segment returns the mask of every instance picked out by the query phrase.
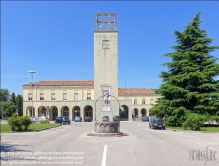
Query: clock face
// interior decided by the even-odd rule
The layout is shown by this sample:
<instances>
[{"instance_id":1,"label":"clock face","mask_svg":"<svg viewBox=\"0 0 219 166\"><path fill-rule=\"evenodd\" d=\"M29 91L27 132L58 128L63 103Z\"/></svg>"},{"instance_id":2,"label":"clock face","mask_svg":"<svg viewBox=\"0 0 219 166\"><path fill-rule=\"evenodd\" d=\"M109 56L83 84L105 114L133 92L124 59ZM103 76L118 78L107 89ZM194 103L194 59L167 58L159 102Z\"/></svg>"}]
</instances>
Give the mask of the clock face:
<instances>
[{"instance_id":1,"label":"clock face","mask_svg":"<svg viewBox=\"0 0 219 166\"><path fill-rule=\"evenodd\" d=\"M102 48L104 49L109 48L109 40L103 40L102 43Z\"/></svg>"}]
</instances>

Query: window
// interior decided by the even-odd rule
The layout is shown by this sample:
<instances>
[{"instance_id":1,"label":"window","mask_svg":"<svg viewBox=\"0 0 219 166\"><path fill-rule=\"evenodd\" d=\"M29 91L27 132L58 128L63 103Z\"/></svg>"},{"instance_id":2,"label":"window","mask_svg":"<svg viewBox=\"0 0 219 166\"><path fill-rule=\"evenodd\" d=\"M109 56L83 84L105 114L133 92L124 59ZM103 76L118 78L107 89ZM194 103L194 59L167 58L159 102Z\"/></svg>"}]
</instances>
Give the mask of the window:
<instances>
[{"instance_id":1,"label":"window","mask_svg":"<svg viewBox=\"0 0 219 166\"><path fill-rule=\"evenodd\" d=\"M32 93L28 93L28 100L32 100Z\"/></svg>"},{"instance_id":2,"label":"window","mask_svg":"<svg viewBox=\"0 0 219 166\"><path fill-rule=\"evenodd\" d=\"M142 104L145 105L145 99L142 99Z\"/></svg>"},{"instance_id":3,"label":"window","mask_svg":"<svg viewBox=\"0 0 219 166\"><path fill-rule=\"evenodd\" d=\"M74 93L74 100L78 100L78 93Z\"/></svg>"},{"instance_id":4,"label":"window","mask_svg":"<svg viewBox=\"0 0 219 166\"><path fill-rule=\"evenodd\" d=\"M154 100L152 99L150 99L150 104L153 105L154 104Z\"/></svg>"},{"instance_id":5,"label":"window","mask_svg":"<svg viewBox=\"0 0 219 166\"><path fill-rule=\"evenodd\" d=\"M40 93L40 100L44 100L44 93Z\"/></svg>"},{"instance_id":6,"label":"window","mask_svg":"<svg viewBox=\"0 0 219 166\"><path fill-rule=\"evenodd\" d=\"M67 100L67 93L63 93L63 100Z\"/></svg>"},{"instance_id":7,"label":"window","mask_svg":"<svg viewBox=\"0 0 219 166\"><path fill-rule=\"evenodd\" d=\"M91 100L91 93L87 93L87 100Z\"/></svg>"},{"instance_id":8,"label":"window","mask_svg":"<svg viewBox=\"0 0 219 166\"><path fill-rule=\"evenodd\" d=\"M134 99L134 104L137 104L137 99Z\"/></svg>"},{"instance_id":9,"label":"window","mask_svg":"<svg viewBox=\"0 0 219 166\"><path fill-rule=\"evenodd\" d=\"M51 93L51 100L56 100L55 95L55 93Z\"/></svg>"}]
</instances>

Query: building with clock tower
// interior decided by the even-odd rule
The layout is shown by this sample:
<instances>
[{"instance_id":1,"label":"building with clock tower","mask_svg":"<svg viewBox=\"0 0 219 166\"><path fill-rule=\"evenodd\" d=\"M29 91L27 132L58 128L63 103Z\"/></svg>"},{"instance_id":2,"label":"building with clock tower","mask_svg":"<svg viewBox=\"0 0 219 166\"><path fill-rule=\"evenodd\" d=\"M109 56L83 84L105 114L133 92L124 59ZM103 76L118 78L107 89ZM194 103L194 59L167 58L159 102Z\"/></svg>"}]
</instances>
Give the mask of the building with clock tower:
<instances>
[{"instance_id":1,"label":"building with clock tower","mask_svg":"<svg viewBox=\"0 0 219 166\"><path fill-rule=\"evenodd\" d=\"M83 120L85 116L90 116L93 121L101 121L103 116L109 116L111 121L113 116L119 115L121 120L130 121L134 118L139 119L144 115L149 116L149 110L153 105L157 98L161 97L152 90L147 88L118 88L118 42L117 19L117 14L109 12L110 13L95 13L94 45L94 80L68 80L70 81L58 80L53 81L49 80L46 80L34 82L33 91L32 90L32 83L24 84L23 87L23 115L40 117L41 116L45 116L50 120L54 120L58 116L67 116L73 121L76 116L81 116ZM32 103L33 105L33 116L32 113Z\"/></svg>"}]
</instances>

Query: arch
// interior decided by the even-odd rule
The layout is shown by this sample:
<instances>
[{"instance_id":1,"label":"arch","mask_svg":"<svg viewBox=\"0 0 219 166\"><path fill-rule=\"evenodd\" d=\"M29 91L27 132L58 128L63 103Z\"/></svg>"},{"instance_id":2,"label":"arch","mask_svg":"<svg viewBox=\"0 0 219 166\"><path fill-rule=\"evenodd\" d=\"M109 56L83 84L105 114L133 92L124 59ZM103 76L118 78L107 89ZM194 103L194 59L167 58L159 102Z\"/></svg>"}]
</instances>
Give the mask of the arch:
<instances>
[{"instance_id":1,"label":"arch","mask_svg":"<svg viewBox=\"0 0 219 166\"><path fill-rule=\"evenodd\" d=\"M120 120L125 121L127 121L129 117L129 109L127 105L122 105L120 108L119 114Z\"/></svg>"},{"instance_id":2,"label":"arch","mask_svg":"<svg viewBox=\"0 0 219 166\"><path fill-rule=\"evenodd\" d=\"M49 119L51 120L55 120L58 115L58 108L55 106L51 106L49 110L50 114L49 112Z\"/></svg>"},{"instance_id":3,"label":"arch","mask_svg":"<svg viewBox=\"0 0 219 166\"><path fill-rule=\"evenodd\" d=\"M142 117L143 115L147 115L147 111L144 107L143 109L142 107L141 112Z\"/></svg>"},{"instance_id":4,"label":"arch","mask_svg":"<svg viewBox=\"0 0 219 166\"><path fill-rule=\"evenodd\" d=\"M31 117L32 116L35 116L35 108L33 106L33 115L32 114L32 106L28 106L26 109L26 115Z\"/></svg>"},{"instance_id":5,"label":"arch","mask_svg":"<svg viewBox=\"0 0 219 166\"><path fill-rule=\"evenodd\" d=\"M133 118L138 118L139 114L138 115L139 111L137 108L132 109L134 110L135 115L133 115Z\"/></svg>"},{"instance_id":6,"label":"arch","mask_svg":"<svg viewBox=\"0 0 219 166\"><path fill-rule=\"evenodd\" d=\"M81 114L80 107L78 106L74 106L72 109L72 120L74 120L76 116L81 116Z\"/></svg>"},{"instance_id":7,"label":"arch","mask_svg":"<svg viewBox=\"0 0 219 166\"><path fill-rule=\"evenodd\" d=\"M61 116L68 116L69 118L69 107L67 106L62 106L61 109Z\"/></svg>"},{"instance_id":8,"label":"arch","mask_svg":"<svg viewBox=\"0 0 219 166\"><path fill-rule=\"evenodd\" d=\"M84 108L84 117L83 118L86 116L90 116L91 117L91 121L93 121L93 107L89 105L86 105Z\"/></svg>"},{"instance_id":9,"label":"arch","mask_svg":"<svg viewBox=\"0 0 219 166\"><path fill-rule=\"evenodd\" d=\"M41 106L39 107L38 108L38 117L45 116L46 118L46 107L45 106Z\"/></svg>"}]
</instances>

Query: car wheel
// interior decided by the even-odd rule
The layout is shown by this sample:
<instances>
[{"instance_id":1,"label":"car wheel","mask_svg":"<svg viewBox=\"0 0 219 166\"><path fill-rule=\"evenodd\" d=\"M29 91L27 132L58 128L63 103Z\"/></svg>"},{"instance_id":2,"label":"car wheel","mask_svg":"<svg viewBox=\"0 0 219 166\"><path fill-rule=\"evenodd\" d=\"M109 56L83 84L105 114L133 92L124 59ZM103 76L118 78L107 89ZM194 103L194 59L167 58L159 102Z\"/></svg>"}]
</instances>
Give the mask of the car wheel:
<instances>
[{"instance_id":1,"label":"car wheel","mask_svg":"<svg viewBox=\"0 0 219 166\"><path fill-rule=\"evenodd\" d=\"M167 128L163 127L164 130Z\"/></svg>"},{"instance_id":2,"label":"car wheel","mask_svg":"<svg viewBox=\"0 0 219 166\"><path fill-rule=\"evenodd\" d=\"M150 124L149 127L150 128L151 128Z\"/></svg>"}]
</instances>

